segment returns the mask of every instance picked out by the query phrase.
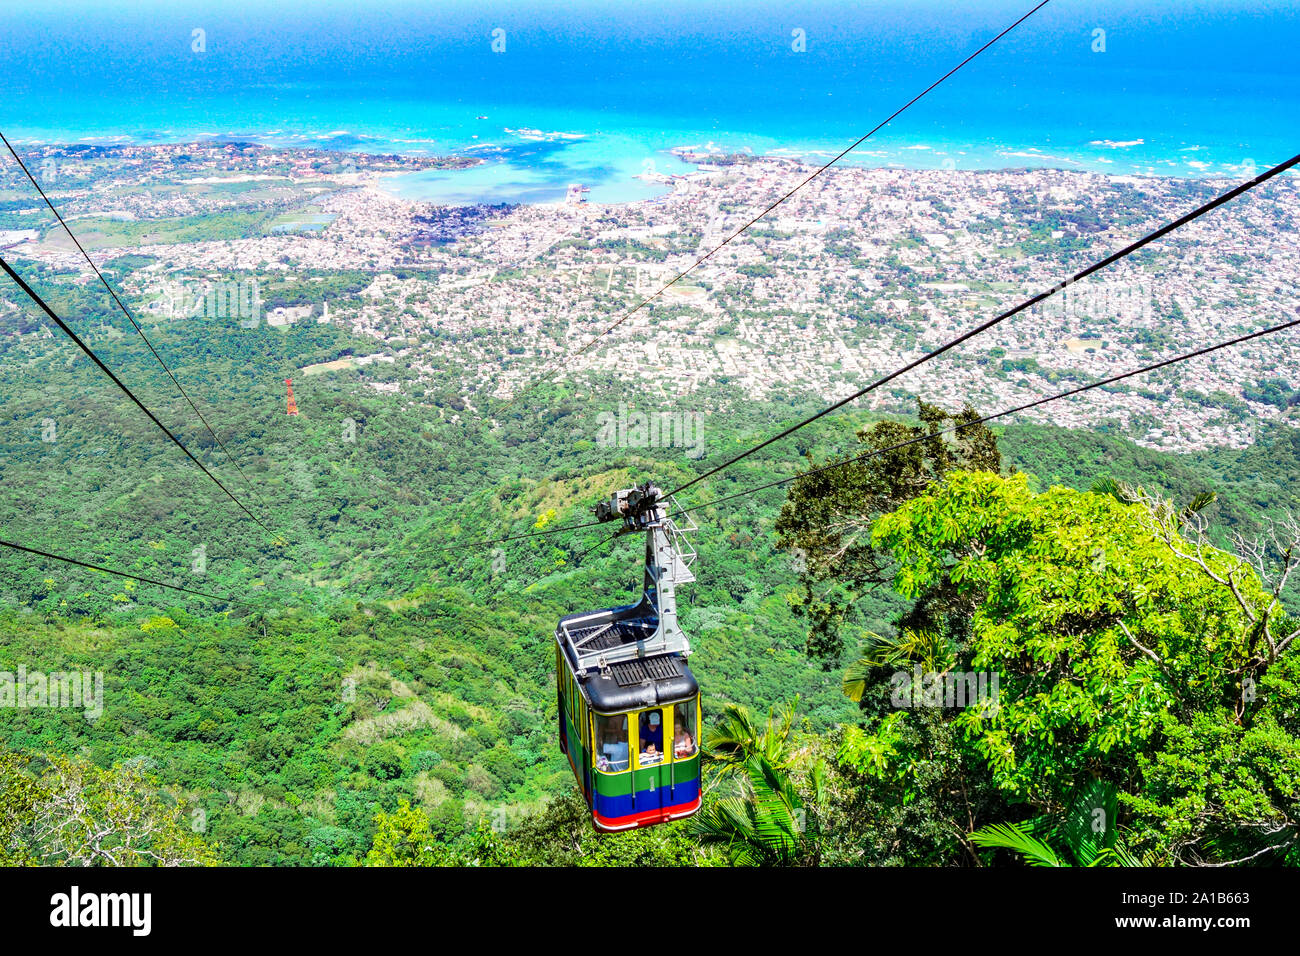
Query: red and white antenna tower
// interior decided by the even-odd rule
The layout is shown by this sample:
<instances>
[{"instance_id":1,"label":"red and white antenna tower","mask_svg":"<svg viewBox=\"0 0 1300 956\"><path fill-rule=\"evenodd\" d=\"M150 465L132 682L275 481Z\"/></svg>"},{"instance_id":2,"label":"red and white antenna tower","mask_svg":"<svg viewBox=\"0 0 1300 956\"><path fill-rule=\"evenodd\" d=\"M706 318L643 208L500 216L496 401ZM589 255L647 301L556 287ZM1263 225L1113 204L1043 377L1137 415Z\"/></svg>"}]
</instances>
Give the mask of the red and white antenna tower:
<instances>
[{"instance_id":1,"label":"red and white antenna tower","mask_svg":"<svg viewBox=\"0 0 1300 956\"><path fill-rule=\"evenodd\" d=\"M298 415L298 411L293 392L291 379L286 379L286 384L288 392L287 407L287 415Z\"/></svg>"}]
</instances>

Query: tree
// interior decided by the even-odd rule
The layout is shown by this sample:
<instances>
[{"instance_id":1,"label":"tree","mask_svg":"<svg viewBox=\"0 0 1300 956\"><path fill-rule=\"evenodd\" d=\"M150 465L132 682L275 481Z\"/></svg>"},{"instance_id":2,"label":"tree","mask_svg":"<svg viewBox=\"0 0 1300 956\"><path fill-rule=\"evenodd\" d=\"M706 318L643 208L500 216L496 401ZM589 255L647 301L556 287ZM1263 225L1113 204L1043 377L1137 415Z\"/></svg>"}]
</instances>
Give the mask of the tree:
<instances>
[{"instance_id":1,"label":"tree","mask_svg":"<svg viewBox=\"0 0 1300 956\"><path fill-rule=\"evenodd\" d=\"M691 829L705 844L720 844L734 866L780 865L817 865L819 833L815 808L824 797L823 770L818 763L809 774L812 807L807 806L790 774L776 767L764 756L755 753L740 765L738 795L711 799L691 821Z\"/></svg>"},{"instance_id":2,"label":"tree","mask_svg":"<svg viewBox=\"0 0 1300 956\"><path fill-rule=\"evenodd\" d=\"M798 479L792 486L776 524L778 547L794 552L800 565L801 600L798 607L810 617L808 651L817 657L836 658L844 645L840 630L861 593L888 583L890 576L889 552L872 542L872 522L926 491L935 482L954 469L999 472L1002 464L995 437L969 406L956 416L918 400L920 425L884 421L859 431L858 436L866 451L848 454L821 465ZM913 624L920 626L929 609L924 602L918 603ZM940 433L952 427L961 427L949 438ZM938 592L929 603L941 603Z\"/></svg>"},{"instance_id":3,"label":"tree","mask_svg":"<svg viewBox=\"0 0 1300 956\"><path fill-rule=\"evenodd\" d=\"M0 756L0 857L8 864L85 866L156 866L215 865L218 861L214 850L186 825L182 806L160 793L157 783L136 765L120 765L106 770L79 759L49 754L31 763L10 752ZM30 767L44 763L44 770L33 773Z\"/></svg>"},{"instance_id":4,"label":"tree","mask_svg":"<svg viewBox=\"0 0 1300 956\"><path fill-rule=\"evenodd\" d=\"M1018 823L990 824L971 834L971 841L980 847L1008 849L1025 858L1031 865L1056 867L1076 865L1083 866L1142 865L1120 842L1117 824L1118 812L1115 788L1100 780L1093 779L1084 783L1073 803L1061 818L1041 817ZM1064 849L1062 853L1053 847L1053 842Z\"/></svg>"},{"instance_id":5,"label":"tree","mask_svg":"<svg viewBox=\"0 0 1300 956\"><path fill-rule=\"evenodd\" d=\"M746 707L727 703L717 722L705 732L704 745L709 764L721 774L742 772L753 758L759 757L776 769L786 769L792 762L794 755L791 738L798 696L793 701L769 709L765 725L761 730Z\"/></svg>"},{"instance_id":6,"label":"tree","mask_svg":"<svg viewBox=\"0 0 1300 956\"><path fill-rule=\"evenodd\" d=\"M1135 493L1092 493L1057 487L1034 495L1025 477L953 472L928 492L875 522L872 541L890 550L896 563L894 588L914 600L945 584L974 601L974 611L952 637L951 671L969 668L998 676L993 707L944 708L960 747L1001 796L1004 808L982 823L1010 823L1027 808L1049 816L1062 813L1089 779L1114 785L1134 850L1163 861L1226 863L1296 851L1299 747L1292 643L1300 629L1280 608L1280 593L1295 553L1293 538L1278 534L1281 568L1267 590L1250 559L1208 545L1196 509L1180 509ZM916 732L928 707L874 713L865 727L846 730L840 762L877 780L906 784L922 765ZM875 686L869 673L860 673L865 693Z\"/></svg>"},{"instance_id":7,"label":"tree","mask_svg":"<svg viewBox=\"0 0 1300 956\"><path fill-rule=\"evenodd\" d=\"M710 776L702 810L691 822L691 831L706 844L720 845L733 865L811 865L817 862L820 828L816 814L825 797L825 765L796 746L792 737L796 700L769 711L765 725L761 729L744 706L728 705L721 720L704 737L705 770ZM800 783L806 790L806 796L800 793Z\"/></svg>"},{"instance_id":8,"label":"tree","mask_svg":"<svg viewBox=\"0 0 1300 956\"><path fill-rule=\"evenodd\" d=\"M393 813L381 811L375 815L375 833L372 847L365 857L365 866L386 867L424 867L454 865L455 861L447 849L436 842L431 833L429 818L423 811L411 807L409 801L403 799Z\"/></svg>"},{"instance_id":9,"label":"tree","mask_svg":"<svg viewBox=\"0 0 1300 956\"><path fill-rule=\"evenodd\" d=\"M1048 841L1035 835L1030 825L1010 823L1006 824L991 824L970 835L973 843L985 848L1000 848L1014 851L1034 866L1063 867L1071 866L1064 855L1050 845ZM1073 847L1068 847L1080 866L1139 866L1144 864L1122 847L1105 848L1091 854Z\"/></svg>"},{"instance_id":10,"label":"tree","mask_svg":"<svg viewBox=\"0 0 1300 956\"><path fill-rule=\"evenodd\" d=\"M401 747L390 741L381 741L370 749L365 761L365 768L370 775L378 780L389 780L399 778L403 772L404 755Z\"/></svg>"},{"instance_id":11,"label":"tree","mask_svg":"<svg viewBox=\"0 0 1300 956\"><path fill-rule=\"evenodd\" d=\"M0 866L38 865L40 859L34 854L30 834L36 819L43 793L35 778L26 771L26 762L13 752L0 752Z\"/></svg>"},{"instance_id":12,"label":"tree","mask_svg":"<svg viewBox=\"0 0 1300 956\"><path fill-rule=\"evenodd\" d=\"M562 796L549 802L540 814L529 815L499 836L497 846L509 846L510 856L504 859L500 852L490 860L517 865L623 867L669 867L710 865L715 861L691 836L686 820L617 833L598 833L592 824L590 812L575 791L571 790Z\"/></svg>"},{"instance_id":13,"label":"tree","mask_svg":"<svg viewBox=\"0 0 1300 956\"><path fill-rule=\"evenodd\" d=\"M374 844L365 861L367 866L586 866L649 867L710 865L711 859L687 833L684 821L620 833L600 833L593 828L589 811L573 791L548 803L540 813L531 814L507 828L482 818L475 829L452 846L439 845L431 834L428 816L403 800L394 814L379 812Z\"/></svg>"}]
</instances>

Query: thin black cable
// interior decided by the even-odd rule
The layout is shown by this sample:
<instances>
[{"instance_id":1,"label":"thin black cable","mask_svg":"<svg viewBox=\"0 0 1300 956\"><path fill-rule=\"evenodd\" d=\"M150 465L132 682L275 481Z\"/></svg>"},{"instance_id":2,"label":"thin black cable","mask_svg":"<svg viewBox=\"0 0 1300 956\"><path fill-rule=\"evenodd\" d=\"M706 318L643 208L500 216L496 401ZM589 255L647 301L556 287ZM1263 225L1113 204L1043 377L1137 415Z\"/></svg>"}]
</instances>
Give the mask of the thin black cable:
<instances>
[{"instance_id":1,"label":"thin black cable","mask_svg":"<svg viewBox=\"0 0 1300 956\"><path fill-rule=\"evenodd\" d=\"M109 294L144 342L153 356L194 411L227 458L236 469L249 489L261 502L262 506L269 511L270 506L253 485L242 468L228 450L200 410L156 349L138 322L87 252L45 192L28 167L1 130L0 139L75 245Z\"/></svg>"},{"instance_id":2,"label":"thin black cable","mask_svg":"<svg viewBox=\"0 0 1300 956\"><path fill-rule=\"evenodd\" d=\"M88 569L107 573L178 591L200 596L218 601L253 608L257 607L249 603L203 591L167 583L127 572L105 567L0 539L0 546L53 560L71 564Z\"/></svg>"},{"instance_id":3,"label":"thin black cable","mask_svg":"<svg viewBox=\"0 0 1300 956\"><path fill-rule=\"evenodd\" d=\"M625 529L621 529L598 541L578 554L574 559L574 566L580 565L583 559L593 552L607 546L615 540L625 534Z\"/></svg>"},{"instance_id":4,"label":"thin black cable","mask_svg":"<svg viewBox=\"0 0 1300 956\"><path fill-rule=\"evenodd\" d=\"M705 472L669 492L670 497L715 474L874 390L1057 293L1187 224L1300 163L1300 153L1173 221L1029 299L953 339L843 399Z\"/></svg>"},{"instance_id":5,"label":"thin black cable","mask_svg":"<svg viewBox=\"0 0 1300 956\"><path fill-rule=\"evenodd\" d=\"M1043 0L1032 9L967 57L873 128L816 170L708 252L614 322L568 358L568 363L584 354L602 338L617 328L679 281L784 202L818 176L860 145L1037 12L1051 0ZM542 374L511 399L501 410L507 410L526 394L552 374L559 365L549 364Z\"/></svg>"},{"instance_id":6,"label":"thin black cable","mask_svg":"<svg viewBox=\"0 0 1300 956\"><path fill-rule=\"evenodd\" d=\"M242 510L268 534L277 539L279 535L268 527L205 466L189 450L134 394L48 305L4 259L0 256L0 266L19 286L58 326L152 421L175 444Z\"/></svg>"},{"instance_id":7,"label":"thin black cable","mask_svg":"<svg viewBox=\"0 0 1300 956\"><path fill-rule=\"evenodd\" d=\"M1296 319L1161 361L1151 365L1112 376L1093 383L1048 396L946 429L921 435L859 456L813 468L808 471L675 511L670 517L689 513L772 488L792 483L807 477L877 457L908 446L986 423L1136 376L1300 325L1300 319Z\"/></svg>"}]
</instances>

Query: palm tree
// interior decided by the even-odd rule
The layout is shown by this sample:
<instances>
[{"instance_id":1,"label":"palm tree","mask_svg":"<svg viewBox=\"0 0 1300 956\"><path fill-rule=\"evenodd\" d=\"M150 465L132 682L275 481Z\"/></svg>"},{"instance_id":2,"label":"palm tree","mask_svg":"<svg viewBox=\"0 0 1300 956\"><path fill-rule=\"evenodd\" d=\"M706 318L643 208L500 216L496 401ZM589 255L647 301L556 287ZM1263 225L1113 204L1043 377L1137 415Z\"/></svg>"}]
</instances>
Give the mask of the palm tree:
<instances>
[{"instance_id":1,"label":"palm tree","mask_svg":"<svg viewBox=\"0 0 1300 956\"><path fill-rule=\"evenodd\" d=\"M970 840L980 847L1009 849L1018 853L1034 866L1068 867L1073 865L1065 859L1044 840L1033 835L1033 823L990 824L971 834ZM1120 844L1110 847L1098 847L1093 853L1085 852L1076 854L1078 865L1091 867L1098 866L1143 866L1148 865Z\"/></svg>"},{"instance_id":2,"label":"palm tree","mask_svg":"<svg viewBox=\"0 0 1300 956\"><path fill-rule=\"evenodd\" d=\"M721 844L734 865L802 865L816 862L819 833L816 810L824 800L824 769L819 761L806 770L812 806L808 807L797 789L793 774L801 770L792 738L797 698L769 711L765 724L760 726L744 706L727 705L718 724L704 736L705 763L713 771L709 791L716 791L721 784L731 792L709 800L692 822L692 831L706 843Z\"/></svg>"},{"instance_id":3,"label":"palm tree","mask_svg":"<svg viewBox=\"0 0 1300 956\"><path fill-rule=\"evenodd\" d=\"M797 694L793 700L779 707L770 708L765 725L761 730L746 707L734 704L727 704L719 722L704 735L704 745L708 761L725 776L737 773L755 756L762 756L773 768L784 769L789 767L793 754L790 740L798 698Z\"/></svg>"},{"instance_id":4,"label":"palm tree","mask_svg":"<svg viewBox=\"0 0 1300 956\"><path fill-rule=\"evenodd\" d=\"M692 821L692 830L703 842L722 845L732 864L738 866L816 865L819 831L816 812L809 813L789 774L773 765L764 755L754 754L744 761L739 794L710 802ZM810 775L814 808L821 803L824 793L824 778L818 763Z\"/></svg>"},{"instance_id":5,"label":"palm tree","mask_svg":"<svg viewBox=\"0 0 1300 956\"><path fill-rule=\"evenodd\" d=\"M856 703L861 701L873 673L876 669L886 667L907 667L919 663L926 673L939 673L951 667L952 649L950 641L933 629L904 629L891 637L868 632L860 658L847 666L842 681L844 694Z\"/></svg>"},{"instance_id":6,"label":"palm tree","mask_svg":"<svg viewBox=\"0 0 1300 956\"><path fill-rule=\"evenodd\" d=\"M1085 783L1063 818L1040 817L1025 822L988 825L971 834L970 840L980 847L1009 849L1021 855L1032 865L1057 867L1080 866L1140 866L1147 865L1119 843L1117 828L1113 825L1119 811L1115 788L1105 781L1094 779ZM1067 853L1060 853L1047 840L1056 840ZM1066 854L1076 862L1070 864Z\"/></svg>"}]
</instances>

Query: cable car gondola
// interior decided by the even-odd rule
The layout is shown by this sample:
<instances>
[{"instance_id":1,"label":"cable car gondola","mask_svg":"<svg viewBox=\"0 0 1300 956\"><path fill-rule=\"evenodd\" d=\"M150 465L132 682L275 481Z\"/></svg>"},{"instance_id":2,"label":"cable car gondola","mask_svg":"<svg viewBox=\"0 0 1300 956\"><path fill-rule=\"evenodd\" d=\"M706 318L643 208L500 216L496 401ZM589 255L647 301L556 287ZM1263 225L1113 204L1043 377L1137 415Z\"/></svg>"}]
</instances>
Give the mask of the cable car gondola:
<instances>
[{"instance_id":1,"label":"cable car gondola","mask_svg":"<svg viewBox=\"0 0 1300 956\"><path fill-rule=\"evenodd\" d=\"M621 533L646 532L646 554L643 596L637 604L564 616L555 630L560 747L567 756L596 828L607 831L628 830L688 817L700 808L699 687L686 662L691 648L676 619L675 586L696 580L689 566L695 557L683 533L697 529L693 524L679 527L669 518L661 490L649 483L617 492L595 509L598 520L623 522Z\"/></svg>"}]
</instances>

